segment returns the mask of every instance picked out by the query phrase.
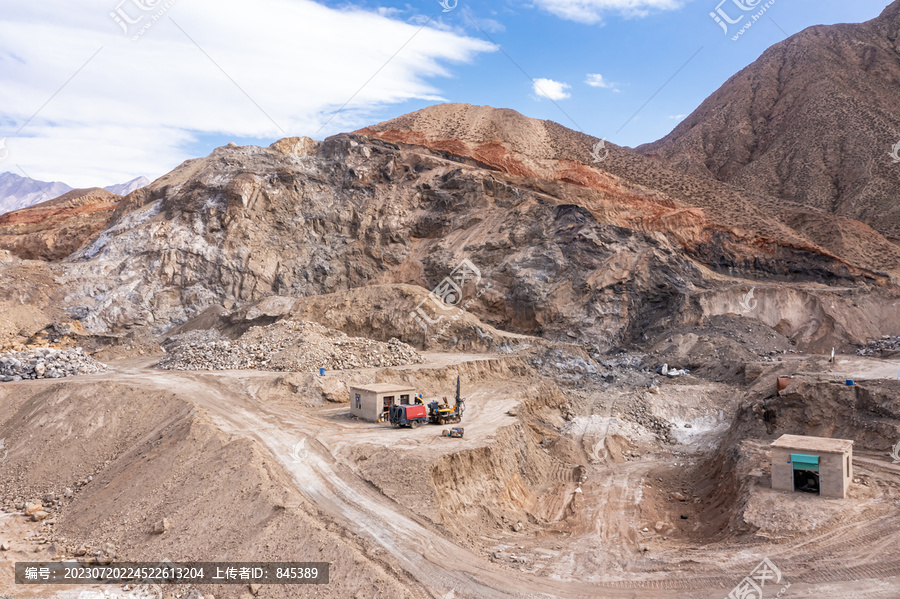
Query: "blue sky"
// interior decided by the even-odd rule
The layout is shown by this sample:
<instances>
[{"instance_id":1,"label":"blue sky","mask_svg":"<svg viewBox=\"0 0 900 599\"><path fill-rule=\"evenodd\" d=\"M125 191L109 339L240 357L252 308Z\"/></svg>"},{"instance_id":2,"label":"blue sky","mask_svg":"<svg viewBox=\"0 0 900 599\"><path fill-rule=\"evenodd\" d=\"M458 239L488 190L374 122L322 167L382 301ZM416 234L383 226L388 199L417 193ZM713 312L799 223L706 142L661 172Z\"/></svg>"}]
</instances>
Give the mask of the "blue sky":
<instances>
[{"instance_id":1,"label":"blue sky","mask_svg":"<svg viewBox=\"0 0 900 599\"><path fill-rule=\"evenodd\" d=\"M440 21L478 38L488 39L473 26L462 9L474 20L489 19L503 25L504 31L484 31L506 51L480 55L473 63L453 68L453 78L437 83L448 101L511 108L531 117L552 120L621 145L634 146L655 140L667 134L679 121L675 117L688 114L735 73L751 63L770 46L785 39L785 32L790 36L812 25L865 21L878 15L886 6L885 0L862 0L844 1L777 0L766 12L768 17L733 42L709 15L719 1L695 0L675 10L653 11L646 17L624 17L611 10L601 23L585 23L559 18L539 8L528 8L520 2L483 2L462 0L456 10L444 15L435 1ZM571 97L554 103L546 99L535 100L531 83L513 62L532 77L569 83ZM410 101L381 111L382 120L427 106L432 102ZM584 83L587 73L599 73L619 90L591 87ZM700 49L694 58L625 126L634 113ZM404 9L408 2L378 4ZM735 19L740 11L732 10Z\"/></svg>"},{"instance_id":2,"label":"blue sky","mask_svg":"<svg viewBox=\"0 0 900 599\"><path fill-rule=\"evenodd\" d=\"M78 4L54 0L26 5L5 4L0 19L0 137L8 139L0 169L79 186L112 184L141 175L157 178L187 158L204 155L227 142L267 144L286 135L322 136L384 120L443 100L511 108L533 118L549 119L621 145L633 146L661 138L731 76L757 58L769 46L811 25L870 20L884 10L886 0L775 0L757 23L734 41L740 22L726 35L710 16L720 0L535 0L531 2L459 0L454 10L443 12L439 2L313 2L309 0L87 0ZM760 0L726 0L721 9L732 18L754 14L765 3ZM135 40L138 25L118 27L114 12L145 24L162 5L164 14ZM559 94L555 102L538 94L531 78L542 80L541 91ZM354 100L322 129L322 125L351 95ZM743 13L735 3L759 6ZM434 17L425 29L417 29L428 17ZM590 75L603 86L587 84Z\"/></svg>"}]
</instances>

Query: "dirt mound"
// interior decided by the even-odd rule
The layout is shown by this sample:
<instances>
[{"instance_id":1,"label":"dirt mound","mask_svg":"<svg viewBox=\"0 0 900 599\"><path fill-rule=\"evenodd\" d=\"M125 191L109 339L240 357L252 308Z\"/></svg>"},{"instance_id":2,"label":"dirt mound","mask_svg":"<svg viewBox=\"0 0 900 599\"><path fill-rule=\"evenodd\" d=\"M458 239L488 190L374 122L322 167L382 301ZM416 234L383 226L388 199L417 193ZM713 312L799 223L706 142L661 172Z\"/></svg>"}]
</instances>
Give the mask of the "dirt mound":
<instances>
[{"instance_id":1,"label":"dirt mound","mask_svg":"<svg viewBox=\"0 0 900 599\"><path fill-rule=\"evenodd\" d=\"M854 450L889 451L900 439L900 381L882 380L855 380L853 386L847 386L843 380L822 380L812 376L795 375L790 384L770 405L775 411L776 420L775 429L776 435L785 433L855 439ZM754 406L752 414L747 414L748 419L759 415L758 406Z\"/></svg>"},{"instance_id":2,"label":"dirt mound","mask_svg":"<svg viewBox=\"0 0 900 599\"><path fill-rule=\"evenodd\" d=\"M41 534L52 542L37 545L38 538L11 551L19 559L49 559L48 554L33 551L54 545L61 555L71 556L82 544L98 550L110 543L118 561L159 561L164 557L174 561L331 561L331 584L314 591L323 597L384 596L414 598L400 575L375 554L369 555L366 542L345 532L303 498L282 468L253 440L228 436L178 395L191 390L162 391L154 387L84 379L73 383L22 384L0 387L4 409L0 415L0 438L5 438L9 452L0 474L0 503L40 503L48 493L59 499L51 525ZM202 592L233 599L246 592L246 587L203 588ZM266 589L266 597L287 598L296 596L296 587L274 584ZM166 518L170 527L162 534L154 534L154 525Z\"/></svg>"},{"instance_id":3,"label":"dirt mound","mask_svg":"<svg viewBox=\"0 0 900 599\"><path fill-rule=\"evenodd\" d=\"M122 197L99 188L72 191L54 199L10 213L0 215L0 249L5 249L24 259L61 260L79 249L90 239L104 229Z\"/></svg>"},{"instance_id":4,"label":"dirt mound","mask_svg":"<svg viewBox=\"0 0 900 599\"><path fill-rule=\"evenodd\" d=\"M413 348L394 338L384 343L356 337L349 337L342 332L326 328L315 323L285 319L264 327L252 327L234 341L223 339L214 331L195 331L170 338L166 347L168 354L156 367L169 370L248 370L299 371L338 370L395 366L422 363L422 358Z\"/></svg>"},{"instance_id":5,"label":"dirt mound","mask_svg":"<svg viewBox=\"0 0 900 599\"><path fill-rule=\"evenodd\" d=\"M677 367L694 369L718 361L741 363L752 361L769 354L781 353L789 348L794 351L787 339L755 320L743 319L736 316L717 315L699 326L685 327L679 330L669 332L666 337L656 342L650 350L653 354Z\"/></svg>"},{"instance_id":6,"label":"dirt mound","mask_svg":"<svg viewBox=\"0 0 900 599\"><path fill-rule=\"evenodd\" d=\"M410 285L372 285L329 294L299 298L280 296L271 296L231 311L216 305L171 332L172 336L198 329L214 329L230 339L237 339L253 326L262 326L282 320L302 320L315 322L348 335L373 339L386 342L395 337L418 348L429 350L452 348L461 351L494 351L507 352L528 347L540 341L533 338L503 331L482 322L474 315L459 307L446 303L439 297L421 287ZM423 321L421 313L434 321L430 324ZM470 307L464 301L462 307Z\"/></svg>"}]
</instances>

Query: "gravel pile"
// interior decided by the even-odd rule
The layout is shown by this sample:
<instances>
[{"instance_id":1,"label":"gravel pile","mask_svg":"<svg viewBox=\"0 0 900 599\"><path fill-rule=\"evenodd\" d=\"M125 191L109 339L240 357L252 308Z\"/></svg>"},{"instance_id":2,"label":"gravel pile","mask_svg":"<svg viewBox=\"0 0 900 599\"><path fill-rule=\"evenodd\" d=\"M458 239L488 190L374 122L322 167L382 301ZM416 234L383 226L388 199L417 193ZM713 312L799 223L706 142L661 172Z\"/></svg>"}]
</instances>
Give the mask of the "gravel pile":
<instances>
[{"instance_id":1,"label":"gravel pile","mask_svg":"<svg viewBox=\"0 0 900 599\"><path fill-rule=\"evenodd\" d=\"M666 443L674 444L675 440L671 435L672 424L668 422L664 419L652 413L646 404L646 399L634 401L624 409L624 418L636 423L655 434L660 440Z\"/></svg>"},{"instance_id":2,"label":"gravel pile","mask_svg":"<svg viewBox=\"0 0 900 599\"><path fill-rule=\"evenodd\" d=\"M866 345L858 349L856 353L861 356L878 356L884 351L900 350L900 336L892 335L885 335L880 339L871 341Z\"/></svg>"},{"instance_id":3,"label":"gravel pile","mask_svg":"<svg viewBox=\"0 0 900 599\"><path fill-rule=\"evenodd\" d=\"M394 338L385 343L362 338L349 337L341 332L326 328L318 324L304 321L280 321L267 326L251 328L237 340L226 340L213 331L194 331L169 340L165 345L167 356L156 366L169 370L227 370L316 371L320 368L337 370L395 366L422 363L422 358L412 347Z\"/></svg>"},{"instance_id":4,"label":"gravel pile","mask_svg":"<svg viewBox=\"0 0 900 599\"><path fill-rule=\"evenodd\" d=\"M83 352L81 348L62 350L45 348L16 352L9 352L0 354L0 382L14 382L33 379L51 379L102 372L106 370L106 366L95 360Z\"/></svg>"}]
</instances>

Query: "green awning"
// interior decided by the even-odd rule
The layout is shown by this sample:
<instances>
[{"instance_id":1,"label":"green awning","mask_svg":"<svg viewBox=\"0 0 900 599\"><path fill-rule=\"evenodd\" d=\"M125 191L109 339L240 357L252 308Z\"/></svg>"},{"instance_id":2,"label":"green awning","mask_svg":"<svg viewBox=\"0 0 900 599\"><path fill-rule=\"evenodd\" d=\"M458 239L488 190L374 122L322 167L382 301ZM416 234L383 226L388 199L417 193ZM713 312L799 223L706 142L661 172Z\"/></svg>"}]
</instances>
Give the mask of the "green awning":
<instances>
[{"instance_id":1,"label":"green awning","mask_svg":"<svg viewBox=\"0 0 900 599\"><path fill-rule=\"evenodd\" d=\"M793 453L789 455L794 469L818 471L819 467L819 455L810 455Z\"/></svg>"}]
</instances>

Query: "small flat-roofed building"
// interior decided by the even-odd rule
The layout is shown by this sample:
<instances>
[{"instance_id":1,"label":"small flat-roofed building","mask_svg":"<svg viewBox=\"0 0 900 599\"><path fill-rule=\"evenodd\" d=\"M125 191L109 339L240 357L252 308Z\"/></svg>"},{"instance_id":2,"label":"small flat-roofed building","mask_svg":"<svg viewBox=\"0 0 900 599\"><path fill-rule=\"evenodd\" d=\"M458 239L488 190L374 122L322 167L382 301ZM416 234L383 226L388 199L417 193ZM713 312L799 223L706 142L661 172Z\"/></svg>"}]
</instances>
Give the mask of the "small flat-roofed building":
<instances>
[{"instance_id":1,"label":"small flat-roofed building","mask_svg":"<svg viewBox=\"0 0 900 599\"><path fill-rule=\"evenodd\" d=\"M376 384L354 386L350 387L350 414L369 421L377 422L381 419L387 421L391 405L402 405L415 403L415 389L407 386L388 383L374 383Z\"/></svg>"},{"instance_id":2,"label":"small flat-roofed building","mask_svg":"<svg viewBox=\"0 0 900 599\"><path fill-rule=\"evenodd\" d=\"M773 490L809 492L825 497L844 498L852 478L852 449L854 441L850 440L785 434L780 437L771 444L771 477Z\"/></svg>"}]
</instances>

